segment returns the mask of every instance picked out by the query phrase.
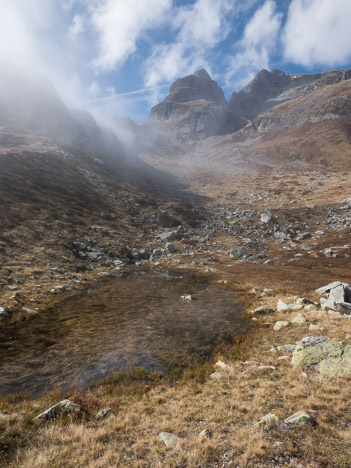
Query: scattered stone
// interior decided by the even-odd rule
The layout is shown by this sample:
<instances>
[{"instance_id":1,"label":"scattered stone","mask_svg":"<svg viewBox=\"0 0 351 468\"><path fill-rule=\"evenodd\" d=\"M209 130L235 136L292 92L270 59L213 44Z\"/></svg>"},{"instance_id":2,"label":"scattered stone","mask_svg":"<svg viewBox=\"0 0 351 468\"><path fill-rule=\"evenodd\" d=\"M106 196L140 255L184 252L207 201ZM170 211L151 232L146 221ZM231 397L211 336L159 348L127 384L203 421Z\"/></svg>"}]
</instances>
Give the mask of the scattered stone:
<instances>
[{"instance_id":1,"label":"scattered stone","mask_svg":"<svg viewBox=\"0 0 351 468\"><path fill-rule=\"evenodd\" d=\"M159 249L154 249L150 257L150 261L152 261L152 262L157 260L157 259L161 258L164 252L163 250Z\"/></svg>"},{"instance_id":2,"label":"scattered stone","mask_svg":"<svg viewBox=\"0 0 351 468\"><path fill-rule=\"evenodd\" d=\"M106 408L108 409L103 409L99 411L96 415L96 418L99 419L104 419L108 414L112 412L112 408Z\"/></svg>"},{"instance_id":3,"label":"scattered stone","mask_svg":"<svg viewBox=\"0 0 351 468\"><path fill-rule=\"evenodd\" d=\"M253 317L252 316L251 321L257 321L259 320L255 317Z\"/></svg>"},{"instance_id":4,"label":"scattered stone","mask_svg":"<svg viewBox=\"0 0 351 468\"><path fill-rule=\"evenodd\" d=\"M277 311L279 312L286 311L287 309L287 304L283 301L280 299L279 298L277 305Z\"/></svg>"},{"instance_id":5,"label":"scattered stone","mask_svg":"<svg viewBox=\"0 0 351 468\"><path fill-rule=\"evenodd\" d=\"M219 372L214 372L216 373L212 373L210 376L210 378L215 380L217 379L221 379L223 376L223 374Z\"/></svg>"},{"instance_id":6,"label":"scattered stone","mask_svg":"<svg viewBox=\"0 0 351 468\"><path fill-rule=\"evenodd\" d=\"M296 239L297 241L306 240L311 238L312 237L311 233L305 232L300 234L296 237Z\"/></svg>"},{"instance_id":7,"label":"scattered stone","mask_svg":"<svg viewBox=\"0 0 351 468\"><path fill-rule=\"evenodd\" d=\"M258 365L258 370L275 370L276 368L275 366L267 365L260 365L259 367Z\"/></svg>"},{"instance_id":8,"label":"scattered stone","mask_svg":"<svg viewBox=\"0 0 351 468\"><path fill-rule=\"evenodd\" d=\"M277 347L278 351L283 352L293 352L295 349L296 345L290 344L286 344Z\"/></svg>"},{"instance_id":9,"label":"scattered stone","mask_svg":"<svg viewBox=\"0 0 351 468\"><path fill-rule=\"evenodd\" d=\"M238 260L243 259L249 257L253 254L252 250L247 247L233 247L229 249L229 254L234 260Z\"/></svg>"},{"instance_id":10,"label":"scattered stone","mask_svg":"<svg viewBox=\"0 0 351 468\"><path fill-rule=\"evenodd\" d=\"M258 314L262 314L266 315L267 314L272 314L276 312L273 309L262 306L259 307L250 312L251 315Z\"/></svg>"},{"instance_id":11,"label":"scattered stone","mask_svg":"<svg viewBox=\"0 0 351 468\"><path fill-rule=\"evenodd\" d=\"M223 369L227 369L229 366L222 361L220 360L218 360L215 365Z\"/></svg>"},{"instance_id":12,"label":"scattered stone","mask_svg":"<svg viewBox=\"0 0 351 468\"><path fill-rule=\"evenodd\" d=\"M45 411L36 417L35 419L43 419L47 420L56 418L62 415L66 415L72 412L78 412L82 409L79 405L75 404L68 399L65 399L60 402Z\"/></svg>"},{"instance_id":13,"label":"scattered stone","mask_svg":"<svg viewBox=\"0 0 351 468\"><path fill-rule=\"evenodd\" d=\"M302 304L296 303L298 304L287 304L283 301L280 299L279 298L277 305L277 311L280 312L288 312L300 310L303 307Z\"/></svg>"},{"instance_id":14,"label":"scattered stone","mask_svg":"<svg viewBox=\"0 0 351 468\"><path fill-rule=\"evenodd\" d=\"M170 232L165 232L158 235L157 237L162 241L166 241L171 242L177 240L179 236L179 232L177 231L168 231Z\"/></svg>"},{"instance_id":15,"label":"scattered stone","mask_svg":"<svg viewBox=\"0 0 351 468\"><path fill-rule=\"evenodd\" d=\"M309 425L313 427L317 425L316 421L307 413L303 411L298 411L296 413L284 420L284 422L290 430L300 426Z\"/></svg>"},{"instance_id":16,"label":"scattered stone","mask_svg":"<svg viewBox=\"0 0 351 468\"><path fill-rule=\"evenodd\" d=\"M37 311L26 307L22 307L22 312L29 316L39 315Z\"/></svg>"},{"instance_id":17,"label":"scattered stone","mask_svg":"<svg viewBox=\"0 0 351 468\"><path fill-rule=\"evenodd\" d=\"M102 272L98 273L98 275L99 277L108 278L111 276L109 272Z\"/></svg>"},{"instance_id":18,"label":"scattered stone","mask_svg":"<svg viewBox=\"0 0 351 468\"><path fill-rule=\"evenodd\" d=\"M205 429L199 433L198 438L201 439L209 439L211 438L211 434L209 430L207 429Z\"/></svg>"},{"instance_id":19,"label":"scattered stone","mask_svg":"<svg viewBox=\"0 0 351 468\"><path fill-rule=\"evenodd\" d=\"M172 243L168 242L166 245L166 250L170 253L174 253L176 252L176 248L175 247Z\"/></svg>"},{"instance_id":20,"label":"scattered stone","mask_svg":"<svg viewBox=\"0 0 351 468\"><path fill-rule=\"evenodd\" d=\"M1 307L0 308L0 318L3 317L7 317L9 314L7 310L5 308Z\"/></svg>"},{"instance_id":21,"label":"scattered stone","mask_svg":"<svg viewBox=\"0 0 351 468\"><path fill-rule=\"evenodd\" d=\"M164 443L166 447L173 447L177 445L178 443L182 441L182 439L175 435L171 433L166 432L163 432L159 433L159 440L163 442Z\"/></svg>"},{"instance_id":22,"label":"scattered stone","mask_svg":"<svg viewBox=\"0 0 351 468\"><path fill-rule=\"evenodd\" d=\"M268 414L259 419L254 425L255 427L266 426L276 425L280 425L283 423L282 422L278 416L273 413L268 413Z\"/></svg>"},{"instance_id":23,"label":"scattered stone","mask_svg":"<svg viewBox=\"0 0 351 468\"><path fill-rule=\"evenodd\" d=\"M304 324L308 322L307 319L303 314L300 314L298 315L292 319L292 323L297 324Z\"/></svg>"},{"instance_id":24,"label":"scattered stone","mask_svg":"<svg viewBox=\"0 0 351 468\"><path fill-rule=\"evenodd\" d=\"M313 312L318 310L318 307L314 304L308 304L304 306L304 310L305 310L309 312Z\"/></svg>"},{"instance_id":25,"label":"scattered stone","mask_svg":"<svg viewBox=\"0 0 351 468\"><path fill-rule=\"evenodd\" d=\"M324 330L324 328L320 326L314 324L310 324L309 326L309 330L314 331L320 330Z\"/></svg>"},{"instance_id":26,"label":"scattered stone","mask_svg":"<svg viewBox=\"0 0 351 468\"><path fill-rule=\"evenodd\" d=\"M280 356L279 355L278 360L285 360L289 359L289 356L284 356L286 355L282 356Z\"/></svg>"},{"instance_id":27,"label":"scattered stone","mask_svg":"<svg viewBox=\"0 0 351 468\"><path fill-rule=\"evenodd\" d=\"M181 296L181 299L185 300L190 302L191 301L195 300L195 297L191 295L183 295L185 296Z\"/></svg>"},{"instance_id":28,"label":"scattered stone","mask_svg":"<svg viewBox=\"0 0 351 468\"><path fill-rule=\"evenodd\" d=\"M272 219L272 217L270 213L262 213L260 218L261 222L261 223L265 224L269 223Z\"/></svg>"},{"instance_id":29,"label":"scattered stone","mask_svg":"<svg viewBox=\"0 0 351 468\"><path fill-rule=\"evenodd\" d=\"M289 322L287 321L277 321L274 326L273 329L276 331L280 331L283 327L287 327L289 324Z\"/></svg>"}]
</instances>

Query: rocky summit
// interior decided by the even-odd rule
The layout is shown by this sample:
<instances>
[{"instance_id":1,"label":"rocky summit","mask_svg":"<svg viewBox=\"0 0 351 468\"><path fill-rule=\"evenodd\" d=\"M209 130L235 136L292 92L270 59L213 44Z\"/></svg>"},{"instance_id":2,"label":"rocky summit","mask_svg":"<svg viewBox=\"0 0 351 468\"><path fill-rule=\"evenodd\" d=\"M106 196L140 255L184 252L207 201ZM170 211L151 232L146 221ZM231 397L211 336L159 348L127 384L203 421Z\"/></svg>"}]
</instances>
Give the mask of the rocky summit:
<instances>
[{"instance_id":1,"label":"rocky summit","mask_svg":"<svg viewBox=\"0 0 351 468\"><path fill-rule=\"evenodd\" d=\"M192 141L199 140L214 135L220 135L234 132L243 126L247 121L233 114L230 109L222 90L218 85L216 81L212 80L206 70L200 70L191 75L187 76L176 81L171 85L169 94L165 100L151 109L149 120L150 124L166 125L178 139L185 141Z\"/></svg>"}]
</instances>

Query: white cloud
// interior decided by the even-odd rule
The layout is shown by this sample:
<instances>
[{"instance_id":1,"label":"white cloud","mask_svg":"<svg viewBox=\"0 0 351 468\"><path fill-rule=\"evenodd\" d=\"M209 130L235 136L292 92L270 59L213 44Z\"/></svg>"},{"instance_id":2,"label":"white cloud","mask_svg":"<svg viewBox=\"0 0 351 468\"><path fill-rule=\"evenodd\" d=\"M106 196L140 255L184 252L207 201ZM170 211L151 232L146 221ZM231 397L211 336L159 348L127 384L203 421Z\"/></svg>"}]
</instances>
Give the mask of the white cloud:
<instances>
[{"instance_id":1,"label":"white cloud","mask_svg":"<svg viewBox=\"0 0 351 468\"><path fill-rule=\"evenodd\" d=\"M229 65L226 75L226 83L239 87L247 83L257 72L263 68L269 68L270 57L276 46L282 19L282 14L276 11L276 6L275 2L271 0L267 0L261 8L257 9L245 28L243 38L236 45L237 51L234 56L228 58Z\"/></svg>"},{"instance_id":2,"label":"white cloud","mask_svg":"<svg viewBox=\"0 0 351 468\"><path fill-rule=\"evenodd\" d=\"M72 25L69 27L68 36L72 39L76 39L76 37L80 35L84 30L85 17L83 15L77 14L73 17Z\"/></svg>"},{"instance_id":3,"label":"white cloud","mask_svg":"<svg viewBox=\"0 0 351 468\"><path fill-rule=\"evenodd\" d=\"M323 65L332 66L345 64L350 61L351 57L350 25L351 13L351 4L350 0L292 0L289 9L287 21L283 34L283 41L286 61L287 60L311 67L315 65Z\"/></svg>"},{"instance_id":4,"label":"white cloud","mask_svg":"<svg viewBox=\"0 0 351 468\"><path fill-rule=\"evenodd\" d=\"M197 0L192 5L175 9L171 26L176 34L175 41L169 44L155 45L150 56L145 63L145 83L147 87L156 87L165 82L169 82L180 76L193 72L199 68L207 68L210 72L210 67L207 60L212 48L216 46L219 42L226 38L230 30L228 20L235 9L235 1L223 0ZM158 95L153 95L154 102L158 99Z\"/></svg>"},{"instance_id":5,"label":"white cloud","mask_svg":"<svg viewBox=\"0 0 351 468\"><path fill-rule=\"evenodd\" d=\"M91 3L91 22L98 35L98 43L99 55L94 61L94 65L99 69L112 69L122 64L137 48L137 41L145 34L148 29L155 28L161 25L165 19L165 15L171 8L172 0L129 0L126 2L122 0L104 0Z\"/></svg>"}]
</instances>

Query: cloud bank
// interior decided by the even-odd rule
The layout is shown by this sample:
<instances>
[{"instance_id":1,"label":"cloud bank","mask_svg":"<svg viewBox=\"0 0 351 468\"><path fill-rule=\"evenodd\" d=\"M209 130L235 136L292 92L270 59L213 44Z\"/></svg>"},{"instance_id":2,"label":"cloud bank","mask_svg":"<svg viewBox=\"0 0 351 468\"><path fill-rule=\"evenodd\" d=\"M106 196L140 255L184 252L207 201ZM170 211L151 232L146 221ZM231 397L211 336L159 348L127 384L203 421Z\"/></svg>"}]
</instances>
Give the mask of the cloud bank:
<instances>
[{"instance_id":1,"label":"cloud bank","mask_svg":"<svg viewBox=\"0 0 351 468\"><path fill-rule=\"evenodd\" d=\"M350 23L351 15L351 4L350 0L292 0L289 7L288 16L282 37L285 59L289 61L309 67L317 65L338 66L348 63L351 59Z\"/></svg>"}]
</instances>

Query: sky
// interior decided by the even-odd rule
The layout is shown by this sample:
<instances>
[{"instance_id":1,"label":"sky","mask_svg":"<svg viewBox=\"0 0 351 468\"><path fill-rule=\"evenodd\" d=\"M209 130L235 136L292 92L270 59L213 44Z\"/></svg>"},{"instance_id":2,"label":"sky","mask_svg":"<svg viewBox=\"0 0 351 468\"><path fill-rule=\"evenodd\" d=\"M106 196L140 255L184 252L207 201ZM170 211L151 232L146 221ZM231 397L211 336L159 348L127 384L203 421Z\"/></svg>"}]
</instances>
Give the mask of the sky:
<instances>
[{"instance_id":1,"label":"sky","mask_svg":"<svg viewBox=\"0 0 351 468\"><path fill-rule=\"evenodd\" d=\"M276 68L291 73L309 73L336 68L351 69L351 45L350 36L351 0L0 0L0 60L10 62L51 79L65 102L71 106L79 106L90 110L97 116L129 116L138 123L146 120L151 107L161 101L168 93L170 84L177 79L204 67L222 88L227 98L246 84L263 68L270 70Z\"/></svg>"}]
</instances>

